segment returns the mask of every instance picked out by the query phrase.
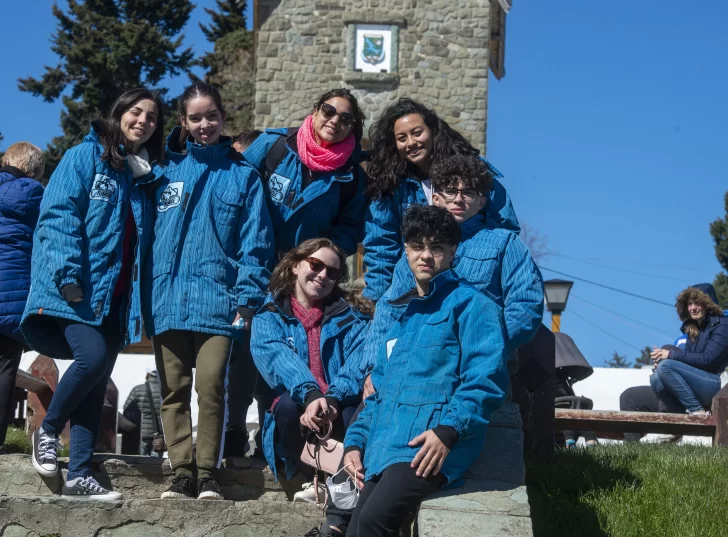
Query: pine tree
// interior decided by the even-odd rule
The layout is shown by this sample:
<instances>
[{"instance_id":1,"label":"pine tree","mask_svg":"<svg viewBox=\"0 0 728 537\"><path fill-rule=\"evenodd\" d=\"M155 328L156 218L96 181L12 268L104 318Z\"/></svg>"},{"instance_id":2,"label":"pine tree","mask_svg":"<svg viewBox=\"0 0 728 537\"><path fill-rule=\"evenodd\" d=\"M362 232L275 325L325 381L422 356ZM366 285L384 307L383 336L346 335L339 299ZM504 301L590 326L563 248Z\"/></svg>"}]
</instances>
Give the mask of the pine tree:
<instances>
[{"instance_id":1,"label":"pine tree","mask_svg":"<svg viewBox=\"0 0 728 537\"><path fill-rule=\"evenodd\" d=\"M638 369L644 366L650 366L653 364L651 356L651 350L649 346L645 346L641 351L640 356L635 359L633 367Z\"/></svg>"},{"instance_id":2,"label":"pine tree","mask_svg":"<svg viewBox=\"0 0 728 537\"><path fill-rule=\"evenodd\" d=\"M247 20L245 14L247 6L247 0L216 0L218 12L205 8L206 12L211 16L212 22L206 26L200 23L200 27L207 39L214 44L214 52L205 54L198 62L206 71L205 80L219 89L227 112L226 133L233 135L252 128L255 85L254 60L254 45L253 32L247 29Z\"/></svg>"},{"instance_id":3,"label":"pine tree","mask_svg":"<svg viewBox=\"0 0 728 537\"><path fill-rule=\"evenodd\" d=\"M64 134L53 139L46 150L46 177L50 174L66 150L79 142L87 129L89 121L107 113L112 103L125 90L139 85L155 88L163 78L188 72L194 57L191 48L182 49L182 31L194 6L190 0L69 0L66 12L55 3L51 9L58 22L56 33L51 37L52 49L61 59L56 67L46 67L41 78L28 77L17 80L20 89L51 102L61 98L65 108L61 113L61 126ZM166 90L160 89L162 96L166 95Z\"/></svg>"},{"instance_id":4,"label":"pine tree","mask_svg":"<svg viewBox=\"0 0 728 537\"><path fill-rule=\"evenodd\" d=\"M714 240L716 256L724 271L718 274L713 282L719 301L719 305L724 308L728 308L728 194L727 192L724 199L726 215L724 218L720 218L711 223L710 230L712 236Z\"/></svg>"},{"instance_id":5,"label":"pine tree","mask_svg":"<svg viewBox=\"0 0 728 537\"><path fill-rule=\"evenodd\" d=\"M605 365L610 368L627 368L631 366L631 365L627 360L625 355L620 355L615 351L613 354L611 359L606 361Z\"/></svg>"}]
</instances>

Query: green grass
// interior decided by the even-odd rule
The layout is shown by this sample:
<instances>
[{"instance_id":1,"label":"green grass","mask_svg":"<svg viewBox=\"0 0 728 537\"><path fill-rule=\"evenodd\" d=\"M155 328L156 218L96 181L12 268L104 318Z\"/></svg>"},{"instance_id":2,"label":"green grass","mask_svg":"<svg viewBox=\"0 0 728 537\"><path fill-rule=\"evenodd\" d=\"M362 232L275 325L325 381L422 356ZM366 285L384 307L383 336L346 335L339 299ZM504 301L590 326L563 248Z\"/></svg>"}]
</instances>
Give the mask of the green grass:
<instances>
[{"instance_id":1,"label":"green grass","mask_svg":"<svg viewBox=\"0 0 728 537\"><path fill-rule=\"evenodd\" d=\"M7 431L6 439L4 445L5 448L8 453L16 453L31 454L31 443L23 430L14 426L10 426Z\"/></svg>"},{"instance_id":2,"label":"green grass","mask_svg":"<svg viewBox=\"0 0 728 537\"><path fill-rule=\"evenodd\" d=\"M535 537L725 537L728 533L728 449L698 446L628 444L599 446L588 450L557 450L550 460L530 460L527 465L527 481Z\"/></svg>"}]
</instances>

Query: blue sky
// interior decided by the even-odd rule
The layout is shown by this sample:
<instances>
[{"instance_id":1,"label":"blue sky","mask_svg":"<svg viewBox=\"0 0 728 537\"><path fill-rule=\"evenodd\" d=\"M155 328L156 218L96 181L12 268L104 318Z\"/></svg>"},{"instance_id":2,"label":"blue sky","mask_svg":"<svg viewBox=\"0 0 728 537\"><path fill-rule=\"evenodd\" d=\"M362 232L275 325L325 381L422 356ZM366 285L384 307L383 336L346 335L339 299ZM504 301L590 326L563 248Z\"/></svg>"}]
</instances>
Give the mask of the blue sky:
<instances>
[{"instance_id":1,"label":"blue sky","mask_svg":"<svg viewBox=\"0 0 728 537\"><path fill-rule=\"evenodd\" d=\"M488 157L506 176L504 182L513 199L519 218L548 238L553 255L542 266L670 303L682 288L690 284L712 280L719 269L708 228L710 222L723 214L723 197L728 187L724 159L728 142L728 31L728 2L709 0L692 6L678 0L657 0L596 2L520 0L507 18L506 76L501 82L491 78L489 98ZM44 146L59 131L59 103L50 104L17 90L15 78L42 74L42 66L56 63L48 41L56 26L47 0L26 0L2 6L5 18L4 41L14 52L4 54L0 84L0 130L5 136L3 147L22 139ZM673 309L577 281L562 319L562 330L572 336L593 365L601 365L615 350L633 359L643 345L664 344L678 335L680 324ZM208 20L201 7L214 5L213 0L199 0L185 36L198 54L210 48L195 23ZM180 92L186 80L172 80L171 93ZM544 269L545 278L560 277Z\"/></svg>"}]
</instances>

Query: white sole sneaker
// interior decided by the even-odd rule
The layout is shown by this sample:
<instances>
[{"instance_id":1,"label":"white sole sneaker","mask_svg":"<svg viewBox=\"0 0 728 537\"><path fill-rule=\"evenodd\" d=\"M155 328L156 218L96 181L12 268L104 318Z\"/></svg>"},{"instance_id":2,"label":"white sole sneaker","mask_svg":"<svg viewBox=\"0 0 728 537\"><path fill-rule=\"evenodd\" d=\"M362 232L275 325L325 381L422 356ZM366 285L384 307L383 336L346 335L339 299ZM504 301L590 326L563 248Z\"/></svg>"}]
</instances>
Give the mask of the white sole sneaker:
<instances>
[{"instance_id":1,"label":"white sole sneaker","mask_svg":"<svg viewBox=\"0 0 728 537\"><path fill-rule=\"evenodd\" d=\"M123 494L116 492L109 492L105 494L80 494L76 495L72 494L62 494L61 497L62 499L83 501L91 501L114 502L123 501Z\"/></svg>"},{"instance_id":2,"label":"white sole sneaker","mask_svg":"<svg viewBox=\"0 0 728 537\"><path fill-rule=\"evenodd\" d=\"M211 491L205 491L200 494L197 499L202 500L223 500L224 498L222 495Z\"/></svg>"},{"instance_id":3,"label":"white sole sneaker","mask_svg":"<svg viewBox=\"0 0 728 537\"><path fill-rule=\"evenodd\" d=\"M58 473L58 465L56 460L55 464L42 464L37 460L38 452L38 447L40 432L40 427L33 432L31 444L32 444L32 463L35 470L42 476L50 478L55 477Z\"/></svg>"}]
</instances>

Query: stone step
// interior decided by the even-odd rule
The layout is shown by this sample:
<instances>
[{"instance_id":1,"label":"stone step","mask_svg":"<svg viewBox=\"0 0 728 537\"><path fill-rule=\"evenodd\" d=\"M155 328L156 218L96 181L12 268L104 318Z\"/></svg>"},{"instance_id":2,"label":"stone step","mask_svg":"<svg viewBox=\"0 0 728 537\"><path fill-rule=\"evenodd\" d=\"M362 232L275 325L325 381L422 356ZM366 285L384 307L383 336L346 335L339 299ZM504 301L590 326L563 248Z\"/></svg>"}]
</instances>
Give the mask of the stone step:
<instances>
[{"instance_id":1,"label":"stone step","mask_svg":"<svg viewBox=\"0 0 728 537\"><path fill-rule=\"evenodd\" d=\"M172 473L168 461L152 457L113 455L100 454L93 457L93 474L99 483L106 487L122 493L125 499L157 499L171 483ZM285 494L279 483L275 482L273 475L264 462L253 459L240 459L239 467L220 470L217 477L226 499L236 501L252 500L262 498L277 500L285 500ZM60 491L67 472L68 459L64 458L59 459L60 470L58 477L49 479L41 477L32 466L31 457L27 455L7 455L0 457L0 493L14 495L39 495L56 493Z\"/></svg>"},{"instance_id":2,"label":"stone step","mask_svg":"<svg viewBox=\"0 0 728 537\"><path fill-rule=\"evenodd\" d=\"M132 500L112 502L69 500L56 496L9 496L0 494L0 536L9 537L134 537L300 537L321 523L323 515L321 510L310 504L268 500L257 500L242 502L198 500Z\"/></svg>"}]
</instances>

